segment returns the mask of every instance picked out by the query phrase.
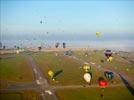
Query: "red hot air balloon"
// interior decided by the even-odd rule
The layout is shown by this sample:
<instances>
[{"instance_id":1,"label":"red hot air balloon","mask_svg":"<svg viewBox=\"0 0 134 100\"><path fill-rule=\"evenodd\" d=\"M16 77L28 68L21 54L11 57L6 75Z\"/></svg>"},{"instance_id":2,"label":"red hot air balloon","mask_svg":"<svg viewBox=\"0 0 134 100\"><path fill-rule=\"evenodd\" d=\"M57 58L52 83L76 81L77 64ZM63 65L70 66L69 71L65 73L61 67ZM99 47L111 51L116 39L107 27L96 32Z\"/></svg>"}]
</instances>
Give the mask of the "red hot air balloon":
<instances>
[{"instance_id":1,"label":"red hot air balloon","mask_svg":"<svg viewBox=\"0 0 134 100\"><path fill-rule=\"evenodd\" d=\"M99 85L101 88L105 88L107 86L107 82L105 80L101 80L99 81Z\"/></svg>"},{"instance_id":2,"label":"red hot air balloon","mask_svg":"<svg viewBox=\"0 0 134 100\"><path fill-rule=\"evenodd\" d=\"M107 81L105 81L103 77L99 77L98 82L99 85L102 91L101 95L100 95L103 99L104 97L104 93L103 93L105 88L107 85Z\"/></svg>"},{"instance_id":3,"label":"red hot air balloon","mask_svg":"<svg viewBox=\"0 0 134 100\"><path fill-rule=\"evenodd\" d=\"M105 78L101 77L98 79L98 83L101 88L105 88L107 85L107 81L103 79Z\"/></svg>"}]
</instances>

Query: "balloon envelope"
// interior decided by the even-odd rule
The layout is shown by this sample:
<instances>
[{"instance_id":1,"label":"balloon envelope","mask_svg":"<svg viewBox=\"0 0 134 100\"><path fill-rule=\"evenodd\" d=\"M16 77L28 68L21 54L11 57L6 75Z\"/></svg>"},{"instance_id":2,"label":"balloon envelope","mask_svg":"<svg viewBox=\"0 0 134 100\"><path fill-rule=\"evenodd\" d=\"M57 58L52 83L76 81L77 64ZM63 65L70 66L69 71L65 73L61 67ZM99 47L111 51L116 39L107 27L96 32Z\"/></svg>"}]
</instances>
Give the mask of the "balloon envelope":
<instances>
[{"instance_id":1,"label":"balloon envelope","mask_svg":"<svg viewBox=\"0 0 134 100\"><path fill-rule=\"evenodd\" d=\"M101 34L101 32L96 32L96 36L99 37Z\"/></svg>"},{"instance_id":2,"label":"balloon envelope","mask_svg":"<svg viewBox=\"0 0 134 100\"><path fill-rule=\"evenodd\" d=\"M105 53L104 53L107 58L110 58L108 57L112 56L112 54L111 50L106 50Z\"/></svg>"},{"instance_id":3,"label":"balloon envelope","mask_svg":"<svg viewBox=\"0 0 134 100\"><path fill-rule=\"evenodd\" d=\"M110 80L113 79L114 75L114 73L109 71L105 71L107 72L104 72L105 77Z\"/></svg>"},{"instance_id":4,"label":"balloon envelope","mask_svg":"<svg viewBox=\"0 0 134 100\"><path fill-rule=\"evenodd\" d=\"M85 73L83 79L84 77L84 80L88 83L90 83L91 79L91 77L90 73Z\"/></svg>"},{"instance_id":5,"label":"balloon envelope","mask_svg":"<svg viewBox=\"0 0 134 100\"><path fill-rule=\"evenodd\" d=\"M108 63L109 62L112 62L113 58L114 57L111 57L107 58Z\"/></svg>"},{"instance_id":6,"label":"balloon envelope","mask_svg":"<svg viewBox=\"0 0 134 100\"><path fill-rule=\"evenodd\" d=\"M107 85L107 80L106 82L103 78L103 80L99 80L99 85L101 88L105 88Z\"/></svg>"},{"instance_id":7,"label":"balloon envelope","mask_svg":"<svg viewBox=\"0 0 134 100\"><path fill-rule=\"evenodd\" d=\"M16 50L16 53L19 54L21 52L18 50Z\"/></svg>"},{"instance_id":8,"label":"balloon envelope","mask_svg":"<svg viewBox=\"0 0 134 100\"><path fill-rule=\"evenodd\" d=\"M85 64L83 67L83 68L85 72L90 72L88 71L92 68L91 67L89 64Z\"/></svg>"},{"instance_id":9,"label":"balloon envelope","mask_svg":"<svg viewBox=\"0 0 134 100\"><path fill-rule=\"evenodd\" d=\"M52 79L54 75L54 72L50 70L49 69L48 74Z\"/></svg>"}]
</instances>

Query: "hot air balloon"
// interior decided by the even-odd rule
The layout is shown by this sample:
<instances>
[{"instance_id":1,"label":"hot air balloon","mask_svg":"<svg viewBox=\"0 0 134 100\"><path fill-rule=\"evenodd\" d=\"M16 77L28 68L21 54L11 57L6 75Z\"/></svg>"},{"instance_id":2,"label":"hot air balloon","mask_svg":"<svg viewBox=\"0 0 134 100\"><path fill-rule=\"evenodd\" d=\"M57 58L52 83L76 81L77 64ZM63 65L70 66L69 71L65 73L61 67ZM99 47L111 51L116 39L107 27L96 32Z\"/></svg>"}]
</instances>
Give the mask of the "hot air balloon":
<instances>
[{"instance_id":1,"label":"hot air balloon","mask_svg":"<svg viewBox=\"0 0 134 100\"><path fill-rule=\"evenodd\" d=\"M111 62L113 58L112 57L112 51L110 50L106 50L105 53L104 53L107 58L107 61L110 62Z\"/></svg>"},{"instance_id":2,"label":"hot air balloon","mask_svg":"<svg viewBox=\"0 0 134 100\"><path fill-rule=\"evenodd\" d=\"M109 71L105 71L104 74L107 79L112 80L114 76L114 73Z\"/></svg>"},{"instance_id":3,"label":"hot air balloon","mask_svg":"<svg viewBox=\"0 0 134 100\"><path fill-rule=\"evenodd\" d=\"M19 54L21 52L18 50L16 50L16 53Z\"/></svg>"},{"instance_id":4,"label":"hot air balloon","mask_svg":"<svg viewBox=\"0 0 134 100\"><path fill-rule=\"evenodd\" d=\"M50 71L49 69L48 74L52 79L54 75L54 73L51 69Z\"/></svg>"},{"instance_id":5,"label":"hot air balloon","mask_svg":"<svg viewBox=\"0 0 134 100\"><path fill-rule=\"evenodd\" d=\"M63 70L59 70L55 72L54 73L51 69L50 71L49 69L48 74L53 80L55 80L57 76L63 72Z\"/></svg>"},{"instance_id":6,"label":"hot air balloon","mask_svg":"<svg viewBox=\"0 0 134 100\"><path fill-rule=\"evenodd\" d=\"M89 84L91 83L91 74L89 73L85 73L83 77L85 81Z\"/></svg>"},{"instance_id":7,"label":"hot air balloon","mask_svg":"<svg viewBox=\"0 0 134 100\"><path fill-rule=\"evenodd\" d=\"M66 44L67 43L63 42L63 48L66 48Z\"/></svg>"},{"instance_id":8,"label":"hot air balloon","mask_svg":"<svg viewBox=\"0 0 134 100\"><path fill-rule=\"evenodd\" d=\"M43 24L43 21L41 19L40 23Z\"/></svg>"},{"instance_id":9,"label":"hot air balloon","mask_svg":"<svg viewBox=\"0 0 134 100\"><path fill-rule=\"evenodd\" d=\"M113 58L114 57L110 57L106 60L109 62L112 62Z\"/></svg>"},{"instance_id":10,"label":"hot air balloon","mask_svg":"<svg viewBox=\"0 0 134 100\"><path fill-rule=\"evenodd\" d=\"M107 81L106 80L105 81L103 77L99 77L98 82L99 85L102 91L101 95L100 95L103 99L104 95L103 93L104 91L104 90L107 85Z\"/></svg>"},{"instance_id":11,"label":"hot air balloon","mask_svg":"<svg viewBox=\"0 0 134 100\"><path fill-rule=\"evenodd\" d=\"M96 36L99 37L101 34L101 32L96 32Z\"/></svg>"},{"instance_id":12,"label":"hot air balloon","mask_svg":"<svg viewBox=\"0 0 134 100\"><path fill-rule=\"evenodd\" d=\"M107 81L103 79L105 78L101 77L98 79L98 83L100 87L101 88L105 88L107 85Z\"/></svg>"},{"instance_id":13,"label":"hot air balloon","mask_svg":"<svg viewBox=\"0 0 134 100\"><path fill-rule=\"evenodd\" d=\"M99 85L101 88L105 88L107 86L107 82L105 80L101 80L99 81Z\"/></svg>"},{"instance_id":14,"label":"hot air balloon","mask_svg":"<svg viewBox=\"0 0 134 100\"><path fill-rule=\"evenodd\" d=\"M85 72L89 72L91 69L91 65L90 67L89 63L84 63L84 64L83 68Z\"/></svg>"},{"instance_id":15,"label":"hot air balloon","mask_svg":"<svg viewBox=\"0 0 134 100\"><path fill-rule=\"evenodd\" d=\"M65 50L64 55L71 56L72 56L73 52L70 50L67 51L66 52Z\"/></svg>"},{"instance_id":16,"label":"hot air balloon","mask_svg":"<svg viewBox=\"0 0 134 100\"><path fill-rule=\"evenodd\" d=\"M112 55L112 51L110 50L106 50L105 53L104 53L107 58L111 57Z\"/></svg>"},{"instance_id":17,"label":"hot air balloon","mask_svg":"<svg viewBox=\"0 0 134 100\"><path fill-rule=\"evenodd\" d=\"M55 45L56 48L58 48L60 44L58 41Z\"/></svg>"}]
</instances>

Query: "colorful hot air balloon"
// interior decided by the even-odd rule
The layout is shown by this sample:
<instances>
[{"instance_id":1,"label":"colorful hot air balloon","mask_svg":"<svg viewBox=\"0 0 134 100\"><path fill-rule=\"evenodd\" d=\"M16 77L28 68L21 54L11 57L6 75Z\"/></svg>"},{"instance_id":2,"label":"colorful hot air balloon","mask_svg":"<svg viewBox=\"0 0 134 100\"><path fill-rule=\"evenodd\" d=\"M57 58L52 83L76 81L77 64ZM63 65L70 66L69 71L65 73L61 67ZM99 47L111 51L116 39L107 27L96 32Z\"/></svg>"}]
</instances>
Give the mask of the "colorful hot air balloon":
<instances>
[{"instance_id":1,"label":"colorful hot air balloon","mask_svg":"<svg viewBox=\"0 0 134 100\"><path fill-rule=\"evenodd\" d=\"M91 74L89 73L85 73L83 77L86 82L90 84L91 80Z\"/></svg>"},{"instance_id":2,"label":"colorful hot air balloon","mask_svg":"<svg viewBox=\"0 0 134 100\"><path fill-rule=\"evenodd\" d=\"M101 34L101 32L96 32L96 36L99 37Z\"/></svg>"},{"instance_id":3,"label":"colorful hot air balloon","mask_svg":"<svg viewBox=\"0 0 134 100\"><path fill-rule=\"evenodd\" d=\"M114 73L109 71L105 71L104 74L107 79L112 80L114 76Z\"/></svg>"}]
</instances>

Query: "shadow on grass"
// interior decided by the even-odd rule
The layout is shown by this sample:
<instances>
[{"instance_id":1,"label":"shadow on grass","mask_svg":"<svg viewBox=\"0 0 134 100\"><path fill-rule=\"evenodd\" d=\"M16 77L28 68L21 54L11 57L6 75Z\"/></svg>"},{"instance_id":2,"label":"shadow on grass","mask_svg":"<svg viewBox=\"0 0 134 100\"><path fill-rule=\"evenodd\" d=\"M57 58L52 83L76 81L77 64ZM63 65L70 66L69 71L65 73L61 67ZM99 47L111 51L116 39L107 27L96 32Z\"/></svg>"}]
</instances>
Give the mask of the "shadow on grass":
<instances>
[{"instance_id":1,"label":"shadow on grass","mask_svg":"<svg viewBox=\"0 0 134 100\"><path fill-rule=\"evenodd\" d=\"M131 94L134 96L134 89L124 77L120 74L119 75L120 77L123 82Z\"/></svg>"}]
</instances>

